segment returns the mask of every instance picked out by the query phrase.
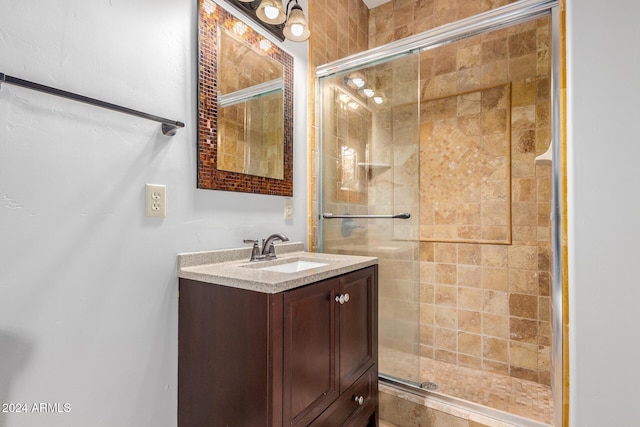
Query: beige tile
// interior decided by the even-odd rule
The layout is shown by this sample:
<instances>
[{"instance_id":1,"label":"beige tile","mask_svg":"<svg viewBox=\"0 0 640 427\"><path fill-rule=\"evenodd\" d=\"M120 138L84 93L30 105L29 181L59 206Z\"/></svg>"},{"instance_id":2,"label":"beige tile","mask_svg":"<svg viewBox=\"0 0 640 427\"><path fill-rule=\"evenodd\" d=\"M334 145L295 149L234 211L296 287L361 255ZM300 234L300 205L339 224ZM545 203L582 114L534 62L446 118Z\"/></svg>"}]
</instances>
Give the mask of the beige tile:
<instances>
[{"instance_id":1,"label":"beige tile","mask_svg":"<svg viewBox=\"0 0 640 427\"><path fill-rule=\"evenodd\" d=\"M539 320L548 322L551 321L551 299L548 297L538 297L538 318Z\"/></svg>"},{"instance_id":2,"label":"beige tile","mask_svg":"<svg viewBox=\"0 0 640 427\"><path fill-rule=\"evenodd\" d=\"M457 269L458 274L457 283L460 286L466 286L479 288L482 284L482 268L478 266L459 265Z\"/></svg>"},{"instance_id":3,"label":"beige tile","mask_svg":"<svg viewBox=\"0 0 640 427\"><path fill-rule=\"evenodd\" d=\"M470 355L459 353L458 356L458 366L471 368L478 369L482 369L482 359L479 357L475 357Z\"/></svg>"},{"instance_id":4,"label":"beige tile","mask_svg":"<svg viewBox=\"0 0 640 427\"><path fill-rule=\"evenodd\" d=\"M435 261L439 263L450 263L452 264L457 262L457 244L441 243L435 243L434 247L435 255Z\"/></svg>"},{"instance_id":5,"label":"beige tile","mask_svg":"<svg viewBox=\"0 0 640 427\"><path fill-rule=\"evenodd\" d=\"M458 244L458 253L457 255L459 264L468 265L480 265L481 261L482 253L482 246L477 244Z\"/></svg>"},{"instance_id":6,"label":"beige tile","mask_svg":"<svg viewBox=\"0 0 640 427\"><path fill-rule=\"evenodd\" d=\"M482 60L484 64L490 63L498 61L507 59L508 53L508 46L506 38L500 38L498 39L490 40L482 43Z\"/></svg>"},{"instance_id":7,"label":"beige tile","mask_svg":"<svg viewBox=\"0 0 640 427\"><path fill-rule=\"evenodd\" d=\"M460 308L473 310L480 311L482 308L482 304L483 300L482 295L482 289L463 287L458 287L458 307Z\"/></svg>"},{"instance_id":8,"label":"beige tile","mask_svg":"<svg viewBox=\"0 0 640 427\"><path fill-rule=\"evenodd\" d=\"M420 302L423 303L433 304L434 302L434 285L430 283L421 283L420 286Z\"/></svg>"},{"instance_id":9,"label":"beige tile","mask_svg":"<svg viewBox=\"0 0 640 427\"><path fill-rule=\"evenodd\" d=\"M515 246L509 246L508 254L509 252L509 260L508 264L511 269L517 269L538 270L538 246L525 246L521 245Z\"/></svg>"},{"instance_id":10,"label":"beige tile","mask_svg":"<svg viewBox=\"0 0 640 427\"><path fill-rule=\"evenodd\" d=\"M508 341L502 339L487 337L483 337L483 357L495 361L507 363L509 359L509 348Z\"/></svg>"},{"instance_id":11,"label":"beige tile","mask_svg":"<svg viewBox=\"0 0 640 427\"><path fill-rule=\"evenodd\" d=\"M424 325L420 325L420 342L422 345L433 346L434 342L434 330L433 326Z\"/></svg>"},{"instance_id":12,"label":"beige tile","mask_svg":"<svg viewBox=\"0 0 640 427\"><path fill-rule=\"evenodd\" d=\"M540 321L538 324L538 345L551 346L552 344L552 331L551 322L545 321Z\"/></svg>"},{"instance_id":13,"label":"beige tile","mask_svg":"<svg viewBox=\"0 0 640 427\"><path fill-rule=\"evenodd\" d=\"M535 104L536 100L536 86L535 81L525 80L526 81L515 82L512 86L512 106L518 106Z\"/></svg>"},{"instance_id":14,"label":"beige tile","mask_svg":"<svg viewBox=\"0 0 640 427\"><path fill-rule=\"evenodd\" d=\"M435 318L435 306L432 304L420 303L420 323L426 325L433 325Z\"/></svg>"},{"instance_id":15,"label":"beige tile","mask_svg":"<svg viewBox=\"0 0 640 427\"><path fill-rule=\"evenodd\" d=\"M530 319L538 319L538 297L534 295L511 293L509 296L509 315L519 317Z\"/></svg>"},{"instance_id":16,"label":"beige tile","mask_svg":"<svg viewBox=\"0 0 640 427\"><path fill-rule=\"evenodd\" d=\"M521 270L509 269L509 291L526 294L536 295L539 289L538 278L538 272L533 270Z\"/></svg>"},{"instance_id":17,"label":"beige tile","mask_svg":"<svg viewBox=\"0 0 640 427\"><path fill-rule=\"evenodd\" d=\"M482 267L482 285L484 289L490 290L507 291L508 289L508 284L509 270L505 268L494 268Z\"/></svg>"},{"instance_id":18,"label":"beige tile","mask_svg":"<svg viewBox=\"0 0 640 427\"><path fill-rule=\"evenodd\" d=\"M536 320L524 319L514 317L510 317L510 336L512 345L514 341L535 344L538 342L538 323Z\"/></svg>"},{"instance_id":19,"label":"beige tile","mask_svg":"<svg viewBox=\"0 0 640 427\"><path fill-rule=\"evenodd\" d=\"M434 328L434 348L439 349L446 350L452 352L457 352L457 336L456 331L452 329L440 328Z\"/></svg>"},{"instance_id":20,"label":"beige tile","mask_svg":"<svg viewBox=\"0 0 640 427\"><path fill-rule=\"evenodd\" d=\"M507 292L488 290L483 291L483 311L489 313L495 314L508 315L509 310L508 303L508 294Z\"/></svg>"},{"instance_id":21,"label":"beige tile","mask_svg":"<svg viewBox=\"0 0 640 427\"><path fill-rule=\"evenodd\" d=\"M537 33L535 29L533 29L528 31L511 35L508 39L509 56L512 58L528 54L537 50Z\"/></svg>"},{"instance_id":22,"label":"beige tile","mask_svg":"<svg viewBox=\"0 0 640 427\"><path fill-rule=\"evenodd\" d=\"M488 313L483 313L482 318L482 333L487 336L490 336L498 338L507 339L509 336L509 317L505 315L500 315Z\"/></svg>"},{"instance_id":23,"label":"beige tile","mask_svg":"<svg viewBox=\"0 0 640 427\"><path fill-rule=\"evenodd\" d=\"M435 282L438 284L456 284L457 278L457 265L453 264L445 264L437 263L435 271Z\"/></svg>"},{"instance_id":24,"label":"beige tile","mask_svg":"<svg viewBox=\"0 0 640 427\"><path fill-rule=\"evenodd\" d=\"M459 330L472 333L481 333L481 313L478 311L462 310L458 310L458 324L457 326Z\"/></svg>"},{"instance_id":25,"label":"beige tile","mask_svg":"<svg viewBox=\"0 0 640 427\"><path fill-rule=\"evenodd\" d=\"M435 325L438 326L453 329L457 328L458 321L457 314L457 308L453 307L440 306L436 306L434 316Z\"/></svg>"},{"instance_id":26,"label":"beige tile","mask_svg":"<svg viewBox=\"0 0 640 427\"><path fill-rule=\"evenodd\" d=\"M457 98L457 116L458 118L471 115L476 115L481 112L481 92L473 92L468 94L460 95Z\"/></svg>"},{"instance_id":27,"label":"beige tile","mask_svg":"<svg viewBox=\"0 0 640 427\"><path fill-rule=\"evenodd\" d=\"M434 249L434 245L436 245L432 242L420 242L420 260L422 261L426 261L431 262L435 261Z\"/></svg>"},{"instance_id":28,"label":"beige tile","mask_svg":"<svg viewBox=\"0 0 640 427\"><path fill-rule=\"evenodd\" d=\"M510 354L510 361L512 365L533 370L537 370L538 346L535 344L526 343L511 341L509 350Z\"/></svg>"},{"instance_id":29,"label":"beige tile","mask_svg":"<svg viewBox=\"0 0 640 427\"><path fill-rule=\"evenodd\" d=\"M531 178L523 178L521 179L513 179L512 184L513 184L512 191L512 200L516 202L533 202L537 200L536 198L537 184L535 179Z\"/></svg>"},{"instance_id":30,"label":"beige tile","mask_svg":"<svg viewBox=\"0 0 640 427\"><path fill-rule=\"evenodd\" d=\"M454 349L454 351L445 350L437 348L435 348L434 351L434 359L440 361L445 362L451 364L455 364L457 360L457 354Z\"/></svg>"},{"instance_id":31,"label":"beige tile","mask_svg":"<svg viewBox=\"0 0 640 427\"><path fill-rule=\"evenodd\" d=\"M504 268L508 267L508 247L504 246L496 245L482 245L482 265L488 267L500 267Z\"/></svg>"},{"instance_id":32,"label":"beige tile","mask_svg":"<svg viewBox=\"0 0 640 427\"><path fill-rule=\"evenodd\" d=\"M434 283L435 279L435 264L432 262L421 261L419 269L420 278L420 282L430 284Z\"/></svg>"}]
</instances>

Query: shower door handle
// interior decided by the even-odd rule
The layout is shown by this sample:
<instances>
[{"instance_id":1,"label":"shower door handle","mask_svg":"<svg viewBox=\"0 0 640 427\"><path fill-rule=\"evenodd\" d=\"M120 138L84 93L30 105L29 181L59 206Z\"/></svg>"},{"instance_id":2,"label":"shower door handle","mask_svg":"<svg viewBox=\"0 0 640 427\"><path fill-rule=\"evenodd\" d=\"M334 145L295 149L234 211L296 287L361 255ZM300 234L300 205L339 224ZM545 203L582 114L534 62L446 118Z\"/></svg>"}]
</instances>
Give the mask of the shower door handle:
<instances>
[{"instance_id":1,"label":"shower door handle","mask_svg":"<svg viewBox=\"0 0 640 427\"><path fill-rule=\"evenodd\" d=\"M355 218L372 219L409 219L411 215L408 213L401 213L389 215L351 215L347 214L343 215L336 215L332 213L323 213L322 216L325 219Z\"/></svg>"}]
</instances>

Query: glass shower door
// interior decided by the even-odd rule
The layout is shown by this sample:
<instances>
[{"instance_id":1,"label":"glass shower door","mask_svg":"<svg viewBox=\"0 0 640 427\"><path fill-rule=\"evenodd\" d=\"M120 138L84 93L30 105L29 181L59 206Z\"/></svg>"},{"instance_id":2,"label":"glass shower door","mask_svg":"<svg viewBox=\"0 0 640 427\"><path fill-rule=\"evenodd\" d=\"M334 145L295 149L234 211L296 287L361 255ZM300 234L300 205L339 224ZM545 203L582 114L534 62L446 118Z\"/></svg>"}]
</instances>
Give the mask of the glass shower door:
<instances>
[{"instance_id":1,"label":"glass shower door","mask_svg":"<svg viewBox=\"0 0 640 427\"><path fill-rule=\"evenodd\" d=\"M416 384L420 382L419 277L420 272L419 217L419 120L419 54L412 55L320 79L320 155L320 207L319 248L321 252L373 256L379 257L379 371L381 375Z\"/></svg>"}]
</instances>

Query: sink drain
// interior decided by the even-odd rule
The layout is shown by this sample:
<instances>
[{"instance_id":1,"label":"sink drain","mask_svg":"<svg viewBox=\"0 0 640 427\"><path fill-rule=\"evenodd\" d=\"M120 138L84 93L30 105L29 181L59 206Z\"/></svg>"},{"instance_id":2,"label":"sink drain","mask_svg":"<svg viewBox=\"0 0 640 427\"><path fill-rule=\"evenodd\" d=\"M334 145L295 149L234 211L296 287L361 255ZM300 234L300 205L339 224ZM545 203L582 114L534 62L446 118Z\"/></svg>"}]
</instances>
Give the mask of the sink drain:
<instances>
[{"instance_id":1,"label":"sink drain","mask_svg":"<svg viewBox=\"0 0 640 427\"><path fill-rule=\"evenodd\" d=\"M435 383L431 382L424 382L420 384L420 388L427 389L425 390L433 391L437 389L438 387L439 386Z\"/></svg>"}]
</instances>

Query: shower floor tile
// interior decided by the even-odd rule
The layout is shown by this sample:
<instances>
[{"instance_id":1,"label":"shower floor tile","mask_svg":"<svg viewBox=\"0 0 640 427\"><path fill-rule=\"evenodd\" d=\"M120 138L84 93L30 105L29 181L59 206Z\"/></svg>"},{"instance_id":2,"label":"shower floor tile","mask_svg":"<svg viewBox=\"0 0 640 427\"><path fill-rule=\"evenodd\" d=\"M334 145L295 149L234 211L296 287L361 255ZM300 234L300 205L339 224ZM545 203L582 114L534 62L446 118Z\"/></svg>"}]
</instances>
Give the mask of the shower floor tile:
<instances>
[{"instance_id":1,"label":"shower floor tile","mask_svg":"<svg viewBox=\"0 0 640 427\"><path fill-rule=\"evenodd\" d=\"M550 386L499 374L458 366L423 357L419 357L420 377L417 382L429 382L437 384L437 393L461 399L550 425L553 423L553 400ZM379 354L380 362L380 373L393 373L398 377L410 379L416 381L411 374L418 362L417 357L401 352L382 347ZM404 373L395 368L403 365ZM393 370L386 368L392 366Z\"/></svg>"}]
</instances>

